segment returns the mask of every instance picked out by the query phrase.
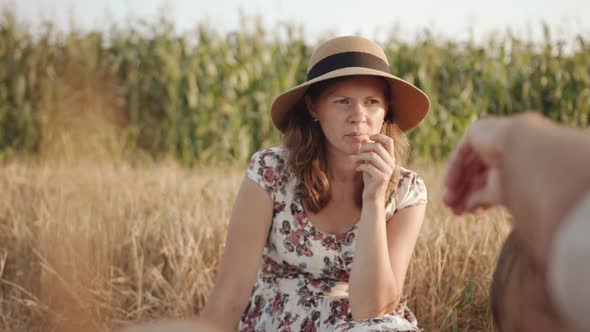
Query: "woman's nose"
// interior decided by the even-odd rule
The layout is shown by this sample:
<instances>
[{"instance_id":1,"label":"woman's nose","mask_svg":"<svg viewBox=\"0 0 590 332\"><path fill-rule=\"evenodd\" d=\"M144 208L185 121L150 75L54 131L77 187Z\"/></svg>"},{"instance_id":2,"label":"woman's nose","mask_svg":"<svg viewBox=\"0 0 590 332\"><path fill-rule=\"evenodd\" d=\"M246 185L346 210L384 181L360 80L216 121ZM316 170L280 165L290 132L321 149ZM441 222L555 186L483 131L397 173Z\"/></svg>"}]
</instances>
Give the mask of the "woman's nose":
<instances>
[{"instance_id":1,"label":"woman's nose","mask_svg":"<svg viewBox=\"0 0 590 332\"><path fill-rule=\"evenodd\" d=\"M359 123L364 121L366 117L366 110L364 106L360 103L354 103L352 107L350 118L351 123Z\"/></svg>"}]
</instances>

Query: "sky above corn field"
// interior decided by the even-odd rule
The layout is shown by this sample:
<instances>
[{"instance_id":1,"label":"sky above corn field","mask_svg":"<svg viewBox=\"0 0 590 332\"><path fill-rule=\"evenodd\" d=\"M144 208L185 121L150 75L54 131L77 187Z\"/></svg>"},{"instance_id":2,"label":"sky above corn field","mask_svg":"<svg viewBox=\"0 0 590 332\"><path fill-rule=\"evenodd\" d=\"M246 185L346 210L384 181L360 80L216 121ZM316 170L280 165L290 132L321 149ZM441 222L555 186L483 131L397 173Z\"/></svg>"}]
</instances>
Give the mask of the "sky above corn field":
<instances>
[{"instance_id":1,"label":"sky above corn field","mask_svg":"<svg viewBox=\"0 0 590 332\"><path fill-rule=\"evenodd\" d=\"M198 22L204 22L222 32L239 29L241 15L260 18L269 30L283 23L293 23L298 26L303 26L306 36L312 40L332 35L359 34L379 41L396 32L400 38L411 38L427 29L437 36L453 39L467 39L472 36L477 40L485 39L491 35L509 29L519 37L541 39L543 35L542 22L548 23L553 36L569 39L576 34L590 35L590 20L584 20L584 13L590 13L590 0L493 0L481 1L473 0L421 1L369 0L358 1L346 0L171 0L0 0L0 4L12 6L15 10L18 19L36 26L45 19L49 19L66 31L72 27L72 21L77 29L100 29L110 22L124 25L137 19L156 20L162 13L172 20L179 32L189 32L195 28Z\"/></svg>"}]
</instances>

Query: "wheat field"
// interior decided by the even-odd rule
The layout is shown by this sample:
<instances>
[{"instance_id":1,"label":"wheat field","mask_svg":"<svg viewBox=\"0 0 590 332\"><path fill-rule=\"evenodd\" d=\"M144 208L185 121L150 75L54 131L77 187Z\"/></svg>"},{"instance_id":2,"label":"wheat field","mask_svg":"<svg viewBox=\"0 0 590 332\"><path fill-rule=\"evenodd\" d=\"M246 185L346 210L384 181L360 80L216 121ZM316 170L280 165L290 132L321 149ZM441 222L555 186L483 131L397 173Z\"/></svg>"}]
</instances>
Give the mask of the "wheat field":
<instances>
[{"instance_id":1,"label":"wheat field","mask_svg":"<svg viewBox=\"0 0 590 332\"><path fill-rule=\"evenodd\" d=\"M72 162L43 161L29 158L4 163L0 168L0 319L0 331L31 332L62 331L99 331L154 319L191 317L199 312L214 281L223 247L229 214L247 165L187 169L170 160L147 165L137 166L124 162L107 162L96 160ZM415 161L413 167L423 176L429 188L429 202L426 218L406 280L405 292L424 331L493 331L486 296L499 247L509 230L509 217L504 210L494 210L476 216L454 217L441 202L441 174L444 166Z\"/></svg>"}]
</instances>

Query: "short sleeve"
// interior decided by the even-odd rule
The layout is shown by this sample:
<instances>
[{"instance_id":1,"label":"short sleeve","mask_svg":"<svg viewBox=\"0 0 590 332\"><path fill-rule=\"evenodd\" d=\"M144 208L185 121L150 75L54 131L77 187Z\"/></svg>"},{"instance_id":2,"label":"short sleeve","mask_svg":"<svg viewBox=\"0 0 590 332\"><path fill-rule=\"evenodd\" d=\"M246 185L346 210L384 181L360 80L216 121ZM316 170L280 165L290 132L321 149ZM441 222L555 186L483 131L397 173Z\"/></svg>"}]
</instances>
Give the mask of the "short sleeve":
<instances>
[{"instance_id":1,"label":"short sleeve","mask_svg":"<svg viewBox=\"0 0 590 332\"><path fill-rule=\"evenodd\" d=\"M386 219L389 220L394 215L396 211L409 207L422 204L423 205L427 203L427 189L424 180L415 172L402 168L400 174L400 178L398 181L397 186L391 196L385 209L386 215Z\"/></svg>"},{"instance_id":2,"label":"short sleeve","mask_svg":"<svg viewBox=\"0 0 590 332\"><path fill-rule=\"evenodd\" d=\"M398 189L395 196L397 205L396 210L399 210L416 205L423 205L427 203L427 188L422 178L415 172L408 171L406 172L402 172L402 178L398 184Z\"/></svg>"},{"instance_id":3,"label":"short sleeve","mask_svg":"<svg viewBox=\"0 0 590 332\"><path fill-rule=\"evenodd\" d=\"M262 150L254 153L250 160L246 173L246 176L251 179L264 189L274 200L277 192L286 181L285 166L285 161L280 152L277 148L269 148L271 149Z\"/></svg>"}]
</instances>

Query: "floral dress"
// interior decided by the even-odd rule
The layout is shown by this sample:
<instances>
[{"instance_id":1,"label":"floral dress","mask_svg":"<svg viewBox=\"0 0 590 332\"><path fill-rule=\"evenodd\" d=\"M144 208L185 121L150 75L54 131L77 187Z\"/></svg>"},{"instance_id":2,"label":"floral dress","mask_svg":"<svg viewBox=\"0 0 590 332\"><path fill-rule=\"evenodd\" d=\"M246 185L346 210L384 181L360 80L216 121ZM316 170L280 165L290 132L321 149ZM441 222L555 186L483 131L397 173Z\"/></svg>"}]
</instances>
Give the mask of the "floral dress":
<instances>
[{"instance_id":1,"label":"floral dress","mask_svg":"<svg viewBox=\"0 0 590 332\"><path fill-rule=\"evenodd\" d=\"M395 310L380 318L353 321L349 307L347 287L354 256L357 224L344 234L325 233L315 228L306 216L302 201L293 194L297 182L286 165L287 150L283 145L255 152L246 172L247 176L264 188L274 201L273 222L264 247L262 261L250 299L239 324L239 331L303 331L307 332L324 331L419 331L416 319L403 299ZM386 207L387 220L397 210L417 204L426 204L427 194L424 182L416 173L402 168L400 180Z\"/></svg>"}]
</instances>

